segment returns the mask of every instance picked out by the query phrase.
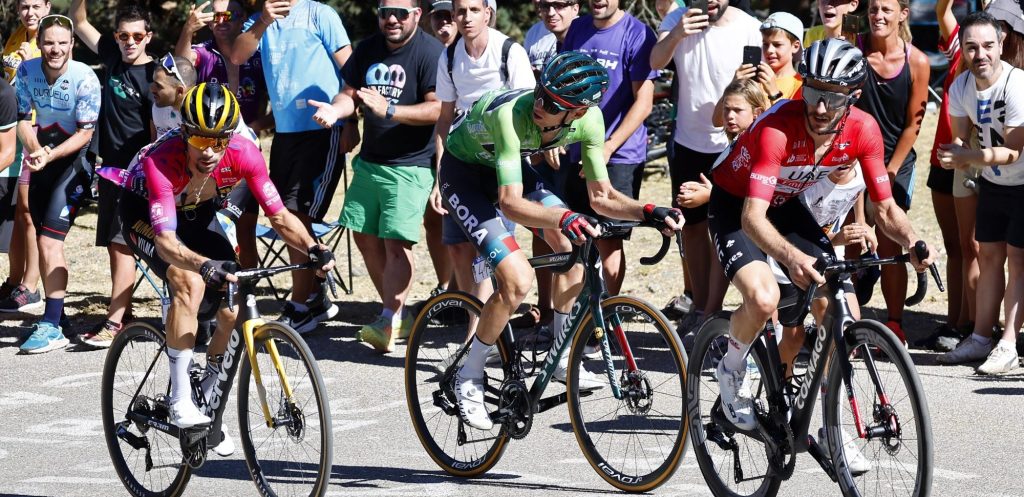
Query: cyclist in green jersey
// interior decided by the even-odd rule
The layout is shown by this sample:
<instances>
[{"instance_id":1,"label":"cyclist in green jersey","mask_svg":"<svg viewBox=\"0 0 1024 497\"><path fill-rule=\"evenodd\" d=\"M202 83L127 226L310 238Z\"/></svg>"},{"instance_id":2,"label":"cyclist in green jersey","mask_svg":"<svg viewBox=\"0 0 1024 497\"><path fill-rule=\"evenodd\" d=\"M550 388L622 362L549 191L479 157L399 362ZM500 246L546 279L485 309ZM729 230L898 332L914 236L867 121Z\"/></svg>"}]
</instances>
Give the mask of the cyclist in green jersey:
<instances>
[{"instance_id":1,"label":"cyclist in green jersey","mask_svg":"<svg viewBox=\"0 0 1024 497\"><path fill-rule=\"evenodd\" d=\"M456 119L446 143L446 151L438 173L439 189L448 210L492 268L500 285L491 298L485 303L475 337L464 364L458 374L457 398L462 419L475 428L486 430L493 426L483 402L484 366L488 353L517 307L532 287L534 274L527 259L500 220L498 209L513 221L541 232L554 251L567 251L598 233L595 220L567 209L564 203L544 187L544 182L524 158L537 153L557 153L558 148L573 143L582 143L584 171L591 205L600 215L623 220L661 221L668 229L677 230L683 225L679 210L642 204L616 191L608 180L603 153L605 134L603 116L597 107L608 85L607 71L589 56L576 52L561 53L546 64L535 90L491 91L479 99L468 113ZM555 310L553 326L556 338L567 331L569 309L581 288L582 268L578 267L555 278L552 290ZM580 390L601 388L602 382L595 374L583 372L580 379ZM566 355L552 377L564 383L569 359Z\"/></svg>"}]
</instances>

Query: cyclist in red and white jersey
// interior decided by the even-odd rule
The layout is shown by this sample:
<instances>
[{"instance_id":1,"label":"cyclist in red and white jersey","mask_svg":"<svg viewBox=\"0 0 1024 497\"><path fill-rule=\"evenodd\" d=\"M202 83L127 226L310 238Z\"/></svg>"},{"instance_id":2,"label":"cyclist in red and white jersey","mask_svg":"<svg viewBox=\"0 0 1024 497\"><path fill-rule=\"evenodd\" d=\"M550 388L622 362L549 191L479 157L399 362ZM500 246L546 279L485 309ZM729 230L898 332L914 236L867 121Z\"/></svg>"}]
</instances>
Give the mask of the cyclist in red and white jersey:
<instances>
[{"instance_id":1,"label":"cyclist in red and white jersey","mask_svg":"<svg viewBox=\"0 0 1024 497\"><path fill-rule=\"evenodd\" d=\"M870 197L877 205L876 219L881 230L907 248L919 241L905 213L893 201L883 158L883 145L878 125L870 116L852 106L866 78L866 60L858 49L840 39L827 39L808 46L799 69L804 81L802 101L787 101L762 114L757 121L715 165L709 211L709 227L725 273L740 292L744 302L731 317L729 349L717 370L725 416L740 430L753 430L756 426L749 380L746 374L746 357L752 341L775 311L780 298L780 287L765 259L770 256L780 263L794 284L803 289L825 283L813 265L824 254L835 255L830 241L798 196L837 168L860 162ZM913 265L922 272L931 261L914 258ZM783 325L795 325L783 319Z\"/></svg>"}]
</instances>

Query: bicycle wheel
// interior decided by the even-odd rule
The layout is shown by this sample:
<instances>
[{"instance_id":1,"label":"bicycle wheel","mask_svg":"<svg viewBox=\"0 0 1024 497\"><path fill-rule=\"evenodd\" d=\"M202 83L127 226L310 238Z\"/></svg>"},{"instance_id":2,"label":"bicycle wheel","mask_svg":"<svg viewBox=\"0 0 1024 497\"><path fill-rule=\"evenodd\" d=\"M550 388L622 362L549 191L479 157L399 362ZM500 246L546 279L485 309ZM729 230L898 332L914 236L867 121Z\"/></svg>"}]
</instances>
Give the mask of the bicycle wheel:
<instances>
[{"instance_id":1,"label":"bicycle wheel","mask_svg":"<svg viewBox=\"0 0 1024 497\"><path fill-rule=\"evenodd\" d=\"M506 448L509 436L503 426L496 423L490 431L477 430L460 421L455 394L455 375L465 360L465 356L455 359L468 340L467 324L472 316L479 316L483 305L472 296L459 292L445 292L432 298L425 303L417 317L408 340L405 374L407 404L417 436L424 448L437 465L449 474L465 477L477 476L486 472L496 464ZM500 339L497 344L498 355L487 362L485 400L491 412L497 409L499 390L508 370L505 366L512 356Z\"/></svg>"},{"instance_id":2,"label":"bicycle wheel","mask_svg":"<svg viewBox=\"0 0 1024 497\"><path fill-rule=\"evenodd\" d=\"M603 358L584 362L585 349L595 332L592 312L586 314L572 344L568 374L569 410L572 426L578 442L590 465L610 484L624 491L642 492L654 489L666 482L679 466L687 446L687 422L685 412L686 357L681 341L662 314L644 301L619 295L601 302L605 322L602 328L607 335L613 375L621 391L621 399L616 398L609 387L589 392L579 392L579 372L581 367L607 380L608 367ZM636 366L631 368L630 358Z\"/></svg>"},{"instance_id":3,"label":"bicycle wheel","mask_svg":"<svg viewBox=\"0 0 1024 497\"><path fill-rule=\"evenodd\" d=\"M825 414L826 431L841 488L845 496L925 496L930 495L933 463L933 444L929 411L920 379L907 351L888 328L876 321L862 320L850 325L845 332L852 371L851 386L856 402L852 404L846 394L840 357L833 355L830 366ZM851 475L851 462L862 468L865 461L871 469L859 475ZM869 438L859 438L857 419L873 436Z\"/></svg>"},{"instance_id":4,"label":"bicycle wheel","mask_svg":"<svg viewBox=\"0 0 1024 497\"><path fill-rule=\"evenodd\" d=\"M191 474L191 468L185 463L178 438L148 426L129 420L128 413L133 411L166 422L168 417L169 367L163 348L165 340L163 331L147 323L137 321L128 324L115 338L107 354L103 371L101 391L102 420L107 448L113 465L120 479L131 495L138 497L165 497L182 495Z\"/></svg>"},{"instance_id":5,"label":"bicycle wheel","mask_svg":"<svg viewBox=\"0 0 1024 497\"><path fill-rule=\"evenodd\" d=\"M267 496L321 496L326 493L332 465L333 434L326 389L315 358L304 340L291 328L279 322L270 322L258 327L254 333L255 358L272 422L268 427L251 363L244 355L240 358L238 408L242 446L250 473L261 494ZM275 349L280 362L277 370L270 354ZM285 385L290 386L292 396L290 400L286 396Z\"/></svg>"},{"instance_id":6,"label":"bicycle wheel","mask_svg":"<svg viewBox=\"0 0 1024 497\"><path fill-rule=\"evenodd\" d=\"M689 415L690 435L697 461L706 482L716 497L759 496L776 495L782 480L771 472L766 446L763 442L719 425L713 417L722 416L717 373L717 367L727 351L730 324L728 314L722 313L707 321L698 332L687 370L687 411ZM759 377L752 380L752 392L756 403L767 405L767 393ZM765 368L761 365L766 354L756 351L762 344L754 343L750 354L758 371Z\"/></svg>"}]
</instances>

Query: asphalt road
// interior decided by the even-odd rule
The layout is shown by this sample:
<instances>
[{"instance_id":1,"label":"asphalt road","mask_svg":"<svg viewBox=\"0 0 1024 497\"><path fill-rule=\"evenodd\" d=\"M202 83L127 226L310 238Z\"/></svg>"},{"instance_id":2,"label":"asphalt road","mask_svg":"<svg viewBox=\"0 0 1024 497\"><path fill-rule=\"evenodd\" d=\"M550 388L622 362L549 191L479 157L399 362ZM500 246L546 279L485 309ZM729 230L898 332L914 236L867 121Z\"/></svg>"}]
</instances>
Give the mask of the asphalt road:
<instances>
[{"instance_id":1,"label":"asphalt road","mask_svg":"<svg viewBox=\"0 0 1024 497\"><path fill-rule=\"evenodd\" d=\"M439 470L424 452L410 427L401 372L405 348L401 345L393 355L383 357L353 339L356 326L337 321L306 337L317 356L328 386L334 425L334 460L329 495L445 496L594 495L617 492L597 476L584 459L570 430L565 407L537 415L531 435L522 441L514 441L496 467L486 476L471 480L452 477ZM100 419L99 390L104 352L68 349L35 356L17 355L16 338L21 320L5 320L0 328L0 411L5 431L0 436L0 495L29 496L110 496L126 494L109 462ZM1024 397L1024 373L992 378L974 376L971 367L936 367L933 353L912 350L929 399L935 442L934 495L979 496L1024 496L1024 473L1020 465L1020 445L1024 437L1022 401ZM240 451L224 460L213 456L191 481L184 495L256 495ZM800 457L793 479L784 483L780 495L803 496L840 495L839 490L807 455ZM687 496L709 495L693 456L689 453L674 478L654 493L660 495ZM232 427L236 421L232 402L227 419Z\"/></svg>"}]
</instances>

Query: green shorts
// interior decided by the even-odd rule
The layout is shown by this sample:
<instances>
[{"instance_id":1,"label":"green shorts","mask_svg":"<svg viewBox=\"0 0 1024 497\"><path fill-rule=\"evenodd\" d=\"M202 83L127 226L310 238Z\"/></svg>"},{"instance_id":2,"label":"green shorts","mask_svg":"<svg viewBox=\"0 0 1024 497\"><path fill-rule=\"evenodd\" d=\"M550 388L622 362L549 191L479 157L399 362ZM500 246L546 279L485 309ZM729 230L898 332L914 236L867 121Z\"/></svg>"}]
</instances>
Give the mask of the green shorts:
<instances>
[{"instance_id":1,"label":"green shorts","mask_svg":"<svg viewBox=\"0 0 1024 497\"><path fill-rule=\"evenodd\" d=\"M348 189L339 223L352 230L385 239L398 239L418 243L426 204L434 182L431 168L415 166L384 166L366 161L357 156L353 160L354 176Z\"/></svg>"}]
</instances>

